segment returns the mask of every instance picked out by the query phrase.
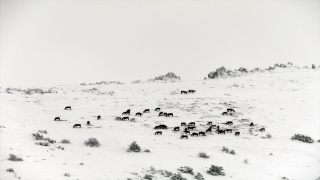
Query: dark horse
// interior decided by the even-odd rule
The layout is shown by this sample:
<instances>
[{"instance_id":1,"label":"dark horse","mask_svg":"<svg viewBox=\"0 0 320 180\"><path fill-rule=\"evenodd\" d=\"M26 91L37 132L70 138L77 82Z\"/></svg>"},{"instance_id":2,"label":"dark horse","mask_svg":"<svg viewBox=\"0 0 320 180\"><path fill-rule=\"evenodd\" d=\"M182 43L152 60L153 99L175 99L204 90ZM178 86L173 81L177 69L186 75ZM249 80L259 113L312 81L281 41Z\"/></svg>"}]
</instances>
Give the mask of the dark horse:
<instances>
[{"instance_id":1,"label":"dark horse","mask_svg":"<svg viewBox=\"0 0 320 180\"><path fill-rule=\"evenodd\" d=\"M230 108L229 109L228 107L227 112L235 112L235 110Z\"/></svg>"},{"instance_id":2,"label":"dark horse","mask_svg":"<svg viewBox=\"0 0 320 180\"><path fill-rule=\"evenodd\" d=\"M60 117L55 117L54 121L55 119L55 121L58 120L60 121Z\"/></svg>"},{"instance_id":3,"label":"dark horse","mask_svg":"<svg viewBox=\"0 0 320 180\"><path fill-rule=\"evenodd\" d=\"M188 123L188 126L194 126L195 124L195 122L192 122Z\"/></svg>"},{"instance_id":4,"label":"dark horse","mask_svg":"<svg viewBox=\"0 0 320 180\"><path fill-rule=\"evenodd\" d=\"M72 127L74 128L78 127L81 128L81 124L76 124Z\"/></svg>"},{"instance_id":5,"label":"dark horse","mask_svg":"<svg viewBox=\"0 0 320 180\"><path fill-rule=\"evenodd\" d=\"M265 131L265 128L262 128L258 131L262 132Z\"/></svg>"},{"instance_id":6,"label":"dark horse","mask_svg":"<svg viewBox=\"0 0 320 180\"><path fill-rule=\"evenodd\" d=\"M179 138L182 139L188 139L188 136L187 135L183 135Z\"/></svg>"},{"instance_id":7,"label":"dark horse","mask_svg":"<svg viewBox=\"0 0 320 180\"><path fill-rule=\"evenodd\" d=\"M223 134L221 133L225 134L225 131L223 130L218 130L216 132L219 134Z\"/></svg>"},{"instance_id":8,"label":"dark horse","mask_svg":"<svg viewBox=\"0 0 320 180\"><path fill-rule=\"evenodd\" d=\"M71 106L66 106L65 109L66 111L67 109L71 110Z\"/></svg>"},{"instance_id":9,"label":"dark horse","mask_svg":"<svg viewBox=\"0 0 320 180\"><path fill-rule=\"evenodd\" d=\"M207 125L212 125L212 121L208 121Z\"/></svg>"},{"instance_id":10,"label":"dark horse","mask_svg":"<svg viewBox=\"0 0 320 180\"><path fill-rule=\"evenodd\" d=\"M157 131L156 133L155 131L155 135L162 135L162 132L161 131Z\"/></svg>"},{"instance_id":11,"label":"dark horse","mask_svg":"<svg viewBox=\"0 0 320 180\"><path fill-rule=\"evenodd\" d=\"M122 117L121 121L122 120L127 120L125 119L129 120L129 117Z\"/></svg>"},{"instance_id":12,"label":"dark horse","mask_svg":"<svg viewBox=\"0 0 320 180\"><path fill-rule=\"evenodd\" d=\"M249 126L254 126L253 122L251 122Z\"/></svg>"},{"instance_id":13,"label":"dark horse","mask_svg":"<svg viewBox=\"0 0 320 180\"><path fill-rule=\"evenodd\" d=\"M190 126L189 125L188 130L193 130L197 127L193 126Z\"/></svg>"},{"instance_id":14,"label":"dark horse","mask_svg":"<svg viewBox=\"0 0 320 180\"><path fill-rule=\"evenodd\" d=\"M190 134L190 131L186 130L182 131L187 134Z\"/></svg>"},{"instance_id":15,"label":"dark horse","mask_svg":"<svg viewBox=\"0 0 320 180\"><path fill-rule=\"evenodd\" d=\"M146 109L142 112L145 113L149 113L151 111L148 109Z\"/></svg>"},{"instance_id":16,"label":"dark horse","mask_svg":"<svg viewBox=\"0 0 320 180\"><path fill-rule=\"evenodd\" d=\"M123 112L122 115L130 115L130 112L126 111L127 112Z\"/></svg>"},{"instance_id":17,"label":"dark horse","mask_svg":"<svg viewBox=\"0 0 320 180\"><path fill-rule=\"evenodd\" d=\"M163 116L163 112L161 112L160 111L159 116Z\"/></svg>"},{"instance_id":18,"label":"dark horse","mask_svg":"<svg viewBox=\"0 0 320 180\"><path fill-rule=\"evenodd\" d=\"M189 93L195 93L197 91L193 90L188 90Z\"/></svg>"},{"instance_id":19,"label":"dark horse","mask_svg":"<svg viewBox=\"0 0 320 180\"><path fill-rule=\"evenodd\" d=\"M232 129L226 129L225 132L229 132L232 133Z\"/></svg>"},{"instance_id":20,"label":"dark horse","mask_svg":"<svg viewBox=\"0 0 320 180\"><path fill-rule=\"evenodd\" d=\"M135 116L141 116L143 114L139 112L135 114L137 115Z\"/></svg>"},{"instance_id":21,"label":"dark horse","mask_svg":"<svg viewBox=\"0 0 320 180\"><path fill-rule=\"evenodd\" d=\"M170 117L169 116L173 117L173 113L167 113L166 117Z\"/></svg>"},{"instance_id":22,"label":"dark horse","mask_svg":"<svg viewBox=\"0 0 320 180\"><path fill-rule=\"evenodd\" d=\"M155 111L160 111L161 109L160 108L156 108Z\"/></svg>"},{"instance_id":23,"label":"dark horse","mask_svg":"<svg viewBox=\"0 0 320 180\"><path fill-rule=\"evenodd\" d=\"M205 132L201 131L200 133L199 131L199 136L202 136L200 135L205 136L206 136Z\"/></svg>"},{"instance_id":24,"label":"dark horse","mask_svg":"<svg viewBox=\"0 0 320 180\"><path fill-rule=\"evenodd\" d=\"M197 136L198 138L198 133L195 132L190 135L192 136Z\"/></svg>"},{"instance_id":25,"label":"dark horse","mask_svg":"<svg viewBox=\"0 0 320 180\"><path fill-rule=\"evenodd\" d=\"M99 114L97 117L97 120L100 120L101 118L101 116Z\"/></svg>"},{"instance_id":26,"label":"dark horse","mask_svg":"<svg viewBox=\"0 0 320 180\"><path fill-rule=\"evenodd\" d=\"M186 126L186 124L187 123L183 122L182 121L181 126Z\"/></svg>"},{"instance_id":27,"label":"dark horse","mask_svg":"<svg viewBox=\"0 0 320 180\"><path fill-rule=\"evenodd\" d=\"M227 121L226 124L229 125L233 125L233 122L231 121Z\"/></svg>"},{"instance_id":28,"label":"dark horse","mask_svg":"<svg viewBox=\"0 0 320 180\"><path fill-rule=\"evenodd\" d=\"M228 112L223 112L222 114L223 116L228 115Z\"/></svg>"},{"instance_id":29,"label":"dark horse","mask_svg":"<svg viewBox=\"0 0 320 180\"><path fill-rule=\"evenodd\" d=\"M91 125L89 120L88 122L87 120L87 125Z\"/></svg>"},{"instance_id":30,"label":"dark horse","mask_svg":"<svg viewBox=\"0 0 320 180\"><path fill-rule=\"evenodd\" d=\"M174 127L173 131L179 131L181 129L178 127Z\"/></svg>"},{"instance_id":31,"label":"dark horse","mask_svg":"<svg viewBox=\"0 0 320 180\"><path fill-rule=\"evenodd\" d=\"M187 94L189 92L185 91L181 91L181 94Z\"/></svg>"},{"instance_id":32,"label":"dark horse","mask_svg":"<svg viewBox=\"0 0 320 180\"><path fill-rule=\"evenodd\" d=\"M239 136L240 134L240 132L236 132L235 135L235 136Z\"/></svg>"}]
</instances>

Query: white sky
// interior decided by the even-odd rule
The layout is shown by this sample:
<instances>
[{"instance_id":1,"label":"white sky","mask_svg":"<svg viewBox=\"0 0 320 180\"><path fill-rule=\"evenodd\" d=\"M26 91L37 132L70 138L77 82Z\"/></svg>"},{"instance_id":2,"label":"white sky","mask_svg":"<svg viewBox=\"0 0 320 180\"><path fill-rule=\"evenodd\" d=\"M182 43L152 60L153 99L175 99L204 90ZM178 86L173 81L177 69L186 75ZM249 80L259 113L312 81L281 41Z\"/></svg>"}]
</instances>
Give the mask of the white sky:
<instances>
[{"instance_id":1,"label":"white sky","mask_svg":"<svg viewBox=\"0 0 320 180\"><path fill-rule=\"evenodd\" d=\"M301 66L315 64L319 67L320 61L320 1L303 0L283 1L237 1L233 0L217 1L81 1L6 1L0 0L0 81L1 87L34 87L78 84L82 82L91 82L117 80L124 82L130 82L137 79L146 80L169 72L173 72L184 80L192 80L203 79L210 72L224 65L228 69L234 69L242 66L250 69L256 67L265 68L276 63L284 63L291 62L295 65Z\"/></svg>"}]
</instances>

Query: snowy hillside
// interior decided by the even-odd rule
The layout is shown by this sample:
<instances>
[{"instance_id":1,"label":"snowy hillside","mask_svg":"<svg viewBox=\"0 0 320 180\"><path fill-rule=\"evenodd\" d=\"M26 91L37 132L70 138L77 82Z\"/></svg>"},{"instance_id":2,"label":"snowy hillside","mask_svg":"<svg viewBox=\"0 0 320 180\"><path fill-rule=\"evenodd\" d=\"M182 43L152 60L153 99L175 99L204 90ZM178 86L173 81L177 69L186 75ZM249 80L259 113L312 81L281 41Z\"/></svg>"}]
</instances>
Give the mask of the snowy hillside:
<instances>
[{"instance_id":1,"label":"snowy hillside","mask_svg":"<svg viewBox=\"0 0 320 180\"><path fill-rule=\"evenodd\" d=\"M320 130L320 88L320 69L279 69L271 72L253 73L247 76L196 81L184 81L172 83L142 83L133 84L111 83L99 83L75 86L60 86L51 89L50 93L36 93L26 94L27 91L9 90L1 87L0 138L0 180L18 179L42 180L73 179L86 180L103 179L112 180L143 179L147 173L155 180L169 180L172 176L165 171L177 174L180 167L187 166L193 168L194 175L201 173L204 179L265 180L287 179L292 180L313 180L320 177ZM218 134L213 129L204 136L193 136L183 133L184 128L181 123L195 122L196 129L190 132L206 131L209 127L208 120L222 129L232 129L232 133ZM207 173L211 165L223 167L224 176L213 176ZM313 144L290 139L295 133L310 136L313 140ZM46 146L39 145L40 141L45 144L49 140L36 140L31 134L39 132L41 136L57 141ZM132 110L129 119L135 118L135 121L119 121L114 118L128 116L121 114L128 109ZM101 145L97 147L86 146L84 142L90 138L96 138ZM134 140L141 148L141 152L128 152L128 147ZM158 116L157 107L161 108L161 112L173 113L173 117ZM222 115L230 107L238 113L234 116ZM20 157L23 161L8 161L10 153ZM192 174L180 173L186 179L196 179ZM222 151L223 147L234 150L235 155ZM168 129L153 129L160 124L168 125ZM200 152L206 153L210 158L198 157ZM195 93L181 94L181 91L196 90ZM69 144L59 143L64 139L70 140ZM232 121L234 125L226 125L226 121ZM72 128L76 124L81 124L81 128ZM153 135L157 131L162 131L162 135ZM183 135L187 135L189 139L179 139ZM65 110L65 106L71 106L72 110ZM180 127L179 131L173 131L173 127ZM150 113L142 113L146 109L150 109ZM135 116L136 112L141 112L142 116ZM60 121L54 121L55 117L60 117ZM259 132L260 128L265 128L265 132ZM235 132L240 132L240 136L235 136ZM87 120L93 125L88 127ZM97 115L101 115L101 119L97 120ZM248 126L252 121L255 126ZM10 167L14 172L7 172Z\"/></svg>"}]
</instances>

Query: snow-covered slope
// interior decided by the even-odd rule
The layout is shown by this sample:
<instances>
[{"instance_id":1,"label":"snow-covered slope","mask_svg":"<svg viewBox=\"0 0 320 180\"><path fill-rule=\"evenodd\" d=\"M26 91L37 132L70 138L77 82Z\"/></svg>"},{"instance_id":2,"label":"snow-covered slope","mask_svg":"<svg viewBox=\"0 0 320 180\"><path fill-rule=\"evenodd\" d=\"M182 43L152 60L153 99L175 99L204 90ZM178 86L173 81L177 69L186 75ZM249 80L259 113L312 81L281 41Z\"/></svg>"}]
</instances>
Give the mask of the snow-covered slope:
<instances>
[{"instance_id":1,"label":"snow-covered slope","mask_svg":"<svg viewBox=\"0 0 320 180\"><path fill-rule=\"evenodd\" d=\"M253 74L249 76L199 81L153 84L98 84L87 86L60 86L56 88L57 94L36 94L28 95L21 92L1 93L0 136L0 179L5 180L17 178L35 180L79 179L86 180L91 179L141 179L146 174L153 174L149 169L151 165L157 170L165 170L177 173L177 168L184 166L192 166L194 173L199 172L207 179L234 179L238 180L263 179L280 179L284 177L293 180L317 179L320 175L320 143L316 141L320 138L320 103L319 70L306 70ZM196 132L204 131L208 128L207 121L211 121L222 129L232 128L234 132L223 135L208 132L206 136L192 137L188 135L190 139L180 139L182 132L181 122L196 122ZM43 136L58 141L48 146L37 145L31 134L39 130L48 130ZM314 143L306 143L291 140L292 135L300 133L314 138ZM225 176L211 176L206 172L213 164L224 168ZM130 118L135 118L137 122L118 121L114 119L128 109L132 109ZM92 137L100 141L101 147L86 147L84 141ZM139 153L127 152L128 147L133 141L137 142L143 150ZM162 131L163 135L155 135L154 126L165 123L170 129ZM220 115L230 107L242 114L237 117ZM153 110L160 106L161 111L173 113L174 117L161 117ZM14 154L24 159L17 162L8 160L9 154ZM152 175L154 179L171 179L158 172ZM221 151L224 146L235 151L235 156ZM151 109L150 113L145 113L140 117L133 116L137 112L141 112L145 109ZM195 89L196 93L180 94L180 90ZM204 152L211 157L207 159L198 157L198 152ZM71 144L58 143L63 139L69 139ZM194 179L192 175L182 174L186 179ZM9 168L13 168L16 174L5 172ZM233 126L221 124L233 120ZM73 128L73 124L81 124L83 128ZM62 121L53 121L56 116L61 116ZM180 131L176 132L171 130L180 125ZM71 106L72 110L64 110L64 106ZM241 132L240 136L234 136L235 131ZM257 131L265 126L266 132ZM97 120L96 115L101 115L103 119ZM92 126L87 126L86 121L91 121ZM254 127L249 126L250 122L255 123ZM266 139L268 133L273 137ZM142 152L148 148L150 153ZM64 151L56 147L63 146ZM70 177L63 176L69 172ZM246 158L249 163L243 163Z\"/></svg>"}]
</instances>

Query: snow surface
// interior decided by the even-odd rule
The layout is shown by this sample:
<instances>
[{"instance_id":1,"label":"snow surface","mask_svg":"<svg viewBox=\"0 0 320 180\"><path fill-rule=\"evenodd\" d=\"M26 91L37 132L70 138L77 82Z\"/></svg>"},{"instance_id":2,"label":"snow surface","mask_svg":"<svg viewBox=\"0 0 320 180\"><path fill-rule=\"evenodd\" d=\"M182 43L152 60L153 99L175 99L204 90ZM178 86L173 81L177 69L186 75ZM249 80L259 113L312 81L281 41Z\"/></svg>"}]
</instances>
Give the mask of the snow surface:
<instances>
[{"instance_id":1,"label":"snow surface","mask_svg":"<svg viewBox=\"0 0 320 180\"><path fill-rule=\"evenodd\" d=\"M157 170L165 170L177 173L180 166L191 166L195 173L200 172L206 180L217 179L254 180L258 179L275 180L285 177L291 180L313 180L320 177L320 140L320 97L319 70L308 69L291 71L282 70L233 78L169 83L120 84L81 86L59 86L56 94L38 94L28 95L20 92L6 93L1 87L0 142L1 153L0 180L21 179L39 180L74 179L88 180L103 179L112 180L141 179L146 174L151 174L150 165ZM221 123L232 120L234 132L221 135L212 132L203 137L189 137L189 139L179 139L183 131L173 132L173 128L183 122L187 122L196 121L196 131L204 131L208 128L207 121L211 121L223 129L231 127ZM47 146L37 145L31 134L39 130L47 130L48 134L42 135L58 142ZM211 176L206 172L212 164L224 167L225 176ZM290 138L297 133L307 135L315 139L314 143L304 143ZM135 118L137 122L123 121L116 121L115 117L119 116L128 109L132 109L130 118ZM84 141L92 137L97 138L101 145L100 147L86 147ZM128 147L134 140L140 145L142 153L127 152ZM220 115L230 107L243 114L236 117ZM153 135L157 130L152 129L159 124L166 124L170 129L162 131L163 135ZM158 117L158 113L153 110L160 106L161 111L174 113L174 117ZM24 159L17 162L8 160L9 154L14 154ZM223 146L233 149L237 154L233 155L221 151ZM194 94L180 94L180 90L196 89ZM133 116L137 112L141 112L145 109L150 109L151 113L145 113L140 117ZM207 159L198 157L198 152L204 152L211 157ZM170 179L156 172L153 179ZM69 139L71 144L58 143L63 139ZM182 174L186 179L194 179L192 175ZM13 168L16 174L5 172L9 168ZM82 124L82 128L73 128L73 124ZM56 116L61 116L62 121L53 121ZM257 131L262 127L266 127L266 132ZM72 110L64 110L64 106L71 106ZM97 120L96 115L101 115L103 119ZM234 131L239 131L241 135L235 136ZM87 126L86 121L91 121L92 126ZM249 122L253 122L256 126L250 127ZM57 146L64 146L64 150L58 149ZM148 148L150 153L142 152ZM265 138L268 133L272 138ZM63 176L69 172L70 177ZM246 158L249 163L243 163ZM248 131L252 127L252 134Z\"/></svg>"}]
</instances>

